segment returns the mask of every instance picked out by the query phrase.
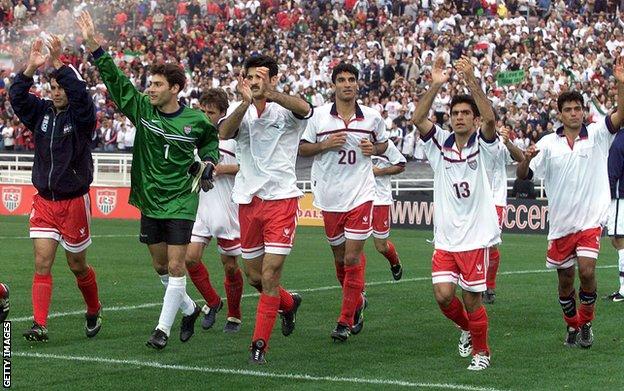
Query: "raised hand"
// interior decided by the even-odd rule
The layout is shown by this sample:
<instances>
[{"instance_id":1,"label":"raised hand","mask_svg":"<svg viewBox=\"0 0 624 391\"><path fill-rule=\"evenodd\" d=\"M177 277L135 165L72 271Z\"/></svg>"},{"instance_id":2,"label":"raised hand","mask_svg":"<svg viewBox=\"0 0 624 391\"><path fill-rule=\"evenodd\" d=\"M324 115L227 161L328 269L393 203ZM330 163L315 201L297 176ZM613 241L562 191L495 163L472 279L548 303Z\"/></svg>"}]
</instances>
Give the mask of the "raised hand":
<instances>
[{"instance_id":1,"label":"raised hand","mask_svg":"<svg viewBox=\"0 0 624 391\"><path fill-rule=\"evenodd\" d=\"M55 67L59 67L62 66L60 59L62 47L62 44L59 36L51 34L49 40L45 43L50 53L50 59Z\"/></svg>"},{"instance_id":2,"label":"raised hand","mask_svg":"<svg viewBox=\"0 0 624 391\"><path fill-rule=\"evenodd\" d=\"M237 81L238 81L237 86L237 90L241 95L243 102L250 104L252 101L252 92L247 81L241 76L238 76Z\"/></svg>"},{"instance_id":3,"label":"raised hand","mask_svg":"<svg viewBox=\"0 0 624 391\"><path fill-rule=\"evenodd\" d=\"M618 82L623 83L624 83L624 56L620 56L615 60L614 73L613 71L614 76Z\"/></svg>"},{"instance_id":4,"label":"raised hand","mask_svg":"<svg viewBox=\"0 0 624 391\"><path fill-rule=\"evenodd\" d=\"M461 76L465 81L472 81L475 79L474 72L474 67L470 59L466 56L462 56L456 63L455 67Z\"/></svg>"},{"instance_id":5,"label":"raised hand","mask_svg":"<svg viewBox=\"0 0 624 391\"><path fill-rule=\"evenodd\" d=\"M535 144L531 145L530 145L524 153L525 157L525 160L529 161L533 159L539 152L539 150L537 149Z\"/></svg>"},{"instance_id":6,"label":"raised hand","mask_svg":"<svg viewBox=\"0 0 624 391\"><path fill-rule=\"evenodd\" d=\"M90 50L92 51L96 50L99 46L96 39L95 28L93 21L90 15L87 11L82 11L76 20L76 22L81 31L83 39Z\"/></svg>"},{"instance_id":7,"label":"raised hand","mask_svg":"<svg viewBox=\"0 0 624 391\"><path fill-rule=\"evenodd\" d=\"M37 38L32 44L26 71L24 73L28 76L32 76L37 69L44 64L45 64L49 56L43 54L42 51L43 45L43 41L41 38Z\"/></svg>"},{"instance_id":8,"label":"raised hand","mask_svg":"<svg viewBox=\"0 0 624 391\"><path fill-rule=\"evenodd\" d=\"M450 70L448 69L444 60L441 56L435 59L432 69L431 77L434 84L444 84L449 80L450 76Z\"/></svg>"},{"instance_id":9,"label":"raised hand","mask_svg":"<svg viewBox=\"0 0 624 391\"><path fill-rule=\"evenodd\" d=\"M346 142L346 133L342 132L338 133L336 133L331 135L326 139L322 142L322 149L325 150L337 148L341 148Z\"/></svg>"},{"instance_id":10,"label":"raised hand","mask_svg":"<svg viewBox=\"0 0 624 391\"><path fill-rule=\"evenodd\" d=\"M262 94L265 98L269 98L269 96L274 90L270 83L269 69L266 67L259 67L256 69L256 73L262 80L262 91L261 89Z\"/></svg>"},{"instance_id":11,"label":"raised hand","mask_svg":"<svg viewBox=\"0 0 624 391\"><path fill-rule=\"evenodd\" d=\"M502 141L505 145L508 141L509 143L509 136L510 132L509 131L506 127L502 127L499 132L500 137L501 135Z\"/></svg>"}]
</instances>

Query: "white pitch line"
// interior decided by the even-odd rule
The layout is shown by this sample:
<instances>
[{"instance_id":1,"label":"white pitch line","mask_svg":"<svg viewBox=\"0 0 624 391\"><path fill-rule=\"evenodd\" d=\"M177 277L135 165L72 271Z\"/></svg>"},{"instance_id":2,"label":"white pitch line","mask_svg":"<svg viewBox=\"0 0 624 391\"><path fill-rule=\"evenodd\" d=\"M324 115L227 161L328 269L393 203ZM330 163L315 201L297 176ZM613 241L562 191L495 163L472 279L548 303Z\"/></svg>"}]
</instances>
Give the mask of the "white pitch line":
<instances>
[{"instance_id":1,"label":"white pitch line","mask_svg":"<svg viewBox=\"0 0 624 391\"><path fill-rule=\"evenodd\" d=\"M127 311L161 306L162 302L156 303L147 303L136 305L124 306L104 307L104 313L110 312ZM397 281L392 280L367 282L365 286L373 286L422 281L430 281L432 277L418 277L414 278L410 278ZM536 270L528 270L499 272L498 276L544 273L554 272L554 269L538 269ZM343 289L338 285L313 288L307 288L298 290L292 289L293 292L301 292L299 293L326 291L328 290ZM84 314L84 309L72 311L52 313L48 315L48 319ZM32 316L8 319L14 322L21 322L34 320ZM600 269L616 268L618 265L600 265L595 268ZM241 298L258 297L259 293L243 294ZM197 302L205 302L202 300L197 300Z\"/></svg>"},{"instance_id":2,"label":"white pitch line","mask_svg":"<svg viewBox=\"0 0 624 391\"><path fill-rule=\"evenodd\" d=\"M317 376L307 374L287 373L274 373L250 370L206 367L165 364L152 361L127 360L98 357L76 356L22 352L13 352L12 356L31 358L53 359L70 361L89 362L101 364L114 364L126 366L129 365L162 369L231 375L237 375L257 377L320 382L363 384L379 385L386 386L397 386L413 388L424 388L457 390L476 391L500 391L498 389L457 384L445 383L426 383L412 382L400 380L356 378L351 377Z\"/></svg>"}]
</instances>

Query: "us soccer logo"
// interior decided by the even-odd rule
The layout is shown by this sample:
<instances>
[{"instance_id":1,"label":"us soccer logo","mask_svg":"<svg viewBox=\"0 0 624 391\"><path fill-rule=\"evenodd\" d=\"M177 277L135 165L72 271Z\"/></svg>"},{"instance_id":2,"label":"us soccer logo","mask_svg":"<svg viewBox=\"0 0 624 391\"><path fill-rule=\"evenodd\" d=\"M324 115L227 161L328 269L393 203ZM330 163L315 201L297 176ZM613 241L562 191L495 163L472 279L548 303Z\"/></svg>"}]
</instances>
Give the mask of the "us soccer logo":
<instances>
[{"instance_id":1,"label":"us soccer logo","mask_svg":"<svg viewBox=\"0 0 624 391\"><path fill-rule=\"evenodd\" d=\"M185 134L190 134L192 130L192 126L188 125L183 127Z\"/></svg>"},{"instance_id":2,"label":"us soccer logo","mask_svg":"<svg viewBox=\"0 0 624 391\"><path fill-rule=\"evenodd\" d=\"M477 161L475 160L471 160L473 161L468 161L468 165L472 170L476 170L477 166Z\"/></svg>"},{"instance_id":3,"label":"us soccer logo","mask_svg":"<svg viewBox=\"0 0 624 391\"><path fill-rule=\"evenodd\" d=\"M98 208L104 215L108 215L115 209L117 196L117 191L110 189L103 189L101 190L97 190L96 195L96 204Z\"/></svg>"},{"instance_id":4,"label":"us soccer logo","mask_svg":"<svg viewBox=\"0 0 624 391\"><path fill-rule=\"evenodd\" d=\"M10 212L15 211L19 206L21 202L21 198L22 192L21 188L17 187L4 187L2 190L2 199L4 207Z\"/></svg>"}]
</instances>

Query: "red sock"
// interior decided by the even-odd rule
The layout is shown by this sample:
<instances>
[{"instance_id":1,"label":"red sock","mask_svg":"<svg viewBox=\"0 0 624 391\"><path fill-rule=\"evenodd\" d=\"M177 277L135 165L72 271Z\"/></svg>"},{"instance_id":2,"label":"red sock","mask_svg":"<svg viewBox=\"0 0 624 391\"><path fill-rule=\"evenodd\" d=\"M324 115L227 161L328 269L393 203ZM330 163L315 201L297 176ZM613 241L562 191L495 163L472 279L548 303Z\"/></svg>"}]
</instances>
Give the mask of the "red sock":
<instances>
[{"instance_id":1,"label":"red sock","mask_svg":"<svg viewBox=\"0 0 624 391\"><path fill-rule=\"evenodd\" d=\"M579 327L579 318L578 314L576 314L572 317L569 317L564 314L563 315L564 320L568 326L574 328L574 329L578 329Z\"/></svg>"},{"instance_id":2,"label":"red sock","mask_svg":"<svg viewBox=\"0 0 624 391\"><path fill-rule=\"evenodd\" d=\"M467 331L469 327L469 323L467 314L461 301L455 296L452 300L450 304L447 308L440 307L441 311L447 318L451 320L456 324L463 330Z\"/></svg>"},{"instance_id":3,"label":"red sock","mask_svg":"<svg viewBox=\"0 0 624 391\"><path fill-rule=\"evenodd\" d=\"M499 265L500 259L500 253L498 248L491 247L489 250L489 262L486 279L486 285L488 289L496 289L496 277Z\"/></svg>"},{"instance_id":4,"label":"red sock","mask_svg":"<svg viewBox=\"0 0 624 391\"><path fill-rule=\"evenodd\" d=\"M581 304L578 311L578 323L579 325L583 325L588 322L591 322L594 318L595 306L593 303L592 305L588 305L581 303Z\"/></svg>"},{"instance_id":5,"label":"red sock","mask_svg":"<svg viewBox=\"0 0 624 391\"><path fill-rule=\"evenodd\" d=\"M101 306L99 300L98 293L98 289L96 279L96 275L93 268L90 265L86 275L82 277L76 277L78 287L80 290L87 306L87 314L92 315L96 314L100 309Z\"/></svg>"},{"instance_id":6,"label":"red sock","mask_svg":"<svg viewBox=\"0 0 624 391\"><path fill-rule=\"evenodd\" d=\"M345 267L344 263L340 263L336 261L335 262L336 276L341 286L344 286L345 272Z\"/></svg>"},{"instance_id":7,"label":"red sock","mask_svg":"<svg viewBox=\"0 0 624 391\"><path fill-rule=\"evenodd\" d=\"M188 268L188 273L192 281L200 293L206 301L207 305L210 307L216 307L221 299L213 287L210 282L209 274L204 264L200 261L195 265Z\"/></svg>"},{"instance_id":8,"label":"red sock","mask_svg":"<svg viewBox=\"0 0 624 391\"><path fill-rule=\"evenodd\" d=\"M2 283L0 283L0 297L1 297L5 295L7 291L6 286Z\"/></svg>"},{"instance_id":9,"label":"red sock","mask_svg":"<svg viewBox=\"0 0 624 391\"><path fill-rule=\"evenodd\" d=\"M243 287L243 280L241 270L237 269L235 273L231 276L226 273L225 278L224 285L227 299L228 311L227 316L239 319L241 319L241 313L240 304L242 295Z\"/></svg>"},{"instance_id":10,"label":"red sock","mask_svg":"<svg viewBox=\"0 0 624 391\"><path fill-rule=\"evenodd\" d=\"M388 249L385 253L381 254L387 259L391 266L392 266L396 265L400 263L399 257L394 245L393 244L390 240L387 240Z\"/></svg>"},{"instance_id":11,"label":"red sock","mask_svg":"<svg viewBox=\"0 0 624 391\"><path fill-rule=\"evenodd\" d=\"M365 278L366 273L366 269L367 259L365 254L363 250L360 254L359 260L362 267L364 278Z\"/></svg>"},{"instance_id":12,"label":"red sock","mask_svg":"<svg viewBox=\"0 0 624 391\"><path fill-rule=\"evenodd\" d=\"M256 341L260 339L265 340L268 349L269 341L275 322L280 304L280 297L270 296L262 293L259 300L256 315L256 321L252 341Z\"/></svg>"},{"instance_id":13,"label":"red sock","mask_svg":"<svg viewBox=\"0 0 624 391\"><path fill-rule=\"evenodd\" d=\"M362 298L362 292L364 288L364 274L363 265L359 264L354 265L345 265L345 282L343 288L343 296L341 312L338 322L352 327L354 315L357 308L361 304Z\"/></svg>"},{"instance_id":14,"label":"red sock","mask_svg":"<svg viewBox=\"0 0 624 391\"><path fill-rule=\"evenodd\" d=\"M47 320L52 292L53 282L51 274L43 275L35 273L34 275L32 287L32 299L34 319L35 323L45 327L47 324Z\"/></svg>"},{"instance_id":15,"label":"red sock","mask_svg":"<svg viewBox=\"0 0 624 391\"><path fill-rule=\"evenodd\" d=\"M293 309L294 305L294 301L291 294L286 290L282 287L280 285L279 290L280 301L279 310L283 312L288 312Z\"/></svg>"},{"instance_id":16,"label":"red sock","mask_svg":"<svg viewBox=\"0 0 624 391\"><path fill-rule=\"evenodd\" d=\"M472 339L473 347L473 355L480 353L485 353L489 355L490 352L487 341L488 337L488 319L486 310L484 306L480 306L476 311L467 314L468 316L468 324Z\"/></svg>"}]
</instances>

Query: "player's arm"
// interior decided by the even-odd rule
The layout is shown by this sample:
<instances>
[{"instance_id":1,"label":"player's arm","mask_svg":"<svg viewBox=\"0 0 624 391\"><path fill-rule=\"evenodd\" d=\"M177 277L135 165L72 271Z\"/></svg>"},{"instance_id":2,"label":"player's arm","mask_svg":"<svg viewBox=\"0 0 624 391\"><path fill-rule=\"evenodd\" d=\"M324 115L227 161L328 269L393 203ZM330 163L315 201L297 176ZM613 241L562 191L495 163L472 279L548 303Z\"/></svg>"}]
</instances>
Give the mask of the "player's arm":
<instances>
[{"instance_id":1,"label":"player's arm","mask_svg":"<svg viewBox=\"0 0 624 391\"><path fill-rule=\"evenodd\" d=\"M500 132L504 145L510 153L512 159L516 162L521 163L525 159L524 152L510 141L509 136L509 130L506 128L502 128Z\"/></svg>"},{"instance_id":2,"label":"player's arm","mask_svg":"<svg viewBox=\"0 0 624 391\"><path fill-rule=\"evenodd\" d=\"M36 70L46 62L47 57L42 54L43 41L37 38L32 45L26 69L22 72L17 74L9 90L9 96L12 107L16 115L25 126L32 130L36 125L38 120L45 110L45 102L29 92L34 82L33 77Z\"/></svg>"},{"instance_id":3,"label":"player's arm","mask_svg":"<svg viewBox=\"0 0 624 391\"><path fill-rule=\"evenodd\" d=\"M312 156L331 150L337 150L341 148L346 142L346 138L347 136L345 132L340 132L332 134L322 141L314 143L307 140L305 134L302 139L299 146L299 155L306 157Z\"/></svg>"},{"instance_id":4,"label":"player's arm","mask_svg":"<svg viewBox=\"0 0 624 391\"><path fill-rule=\"evenodd\" d=\"M613 74L615 76L617 83L618 96L617 97L617 107L615 112L610 115L610 119L613 126L612 128L616 131L619 130L624 123L624 56L619 56L616 60Z\"/></svg>"},{"instance_id":5,"label":"player's arm","mask_svg":"<svg viewBox=\"0 0 624 391\"><path fill-rule=\"evenodd\" d=\"M91 17L87 11L83 11L77 19L77 23L82 32L83 39L88 49L92 54L101 77L107 88L109 96L117 105L120 111L134 123L136 124L139 118L139 114L143 105L149 105L148 97L138 92L128 78L115 64L111 56L105 52L95 38L95 29Z\"/></svg>"},{"instance_id":6,"label":"player's arm","mask_svg":"<svg viewBox=\"0 0 624 391\"><path fill-rule=\"evenodd\" d=\"M494 112L491 103L480 86L478 79L474 76L474 68L472 63L469 58L462 56L457 62L456 68L457 68L465 83L474 99L480 114L482 125L482 136L487 140L495 140L496 136L495 128L496 122Z\"/></svg>"},{"instance_id":7,"label":"player's arm","mask_svg":"<svg viewBox=\"0 0 624 391\"><path fill-rule=\"evenodd\" d=\"M219 136L223 139L230 139L235 137L247 110L252 102L252 95L251 90L247 82L243 77L239 76L238 79L237 90L242 97L242 101L228 117L220 121L219 126Z\"/></svg>"},{"instance_id":8,"label":"player's arm","mask_svg":"<svg viewBox=\"0 0 624 391\"><path fill-rule=\"evenodd\" d=\"M373 167L373 172L374 176L387 176L396 175L401 173L405 171L405 163L398 163L400 164L393 165L389 167L383 168Z\"/></svg>"},{"instance_id":9,"label":"player's arm","mask_svg":"<svg viewBox=\"0 0 624 391\"><path fill-rule=\"evenodd\" d=\"M427 135L435 125L428 119L431 107L440 89L448 80L450 76L450 71L447 67L443 58L440 57L435 60L432 70L432 81L427 91L420 100L412 116L412 122L418 129L421 136Z\"/></svg>"},{"instance_id":10,"label":"player's arm","mask_svg":"<svg viewBox=\"0 0 624 391\"><path fill-rule=\"evenodd\" d=\"M96 122L96 113L95 106L88 92L86 83L79 74L77 70L71 65L67 66L60 61L61 50L62 46L61 41L58 36L52 35L50 41L47 46L50 52L50 58L52 63L56 70L55 77L58 83L64 90L67 96L69 104L68 109L73 115L74 120L82 126L82 130L91 132L95 126Z\"/></svg>"},{"instance_id":11,"label":"player's arm","mask_svg":"<svg viewBox=\"0 0 624 391\"><path fill-rule=\"evenodd\" d=\"M519 163L517 167L516 174L517 178L521 180L527 179L532 179L533 174L529 168L529 165L532 160L539 152L535 145L531 145L524 153L524 159Z\"/></svg>"},{"instance_id":12,"label":"player's arm","mask_svg":"<svg viewBox=\"0 0 624 391\"><path fill-rule=\"evenodd\" d=\"M238 173L239 169L239 165L237 164L217 164L214 171L214 176L231 175L235 175Z\"/></svg>"},{"instance_id":13,"label":"player's arm","mask_svg":"<svg viewBox=\"0 0 624 391\"><path fill-rule=\"evenodd\" d=\"M202 135L197 141L198 155L202 161L194 161L188 169L188 173L194 177L192 188L193 191L198 191L200 187L204 191L209 191L213 186L213 178L215 170L219 157L218 147L219 143L218 132L205 116L202 125L203 130Z\"/></svg>"},{"instance_id":14,"label":"player's arm","mask_svg":"<svg viewBox=\"0 0 624 391\"><path fill-rule=\"evenodd\" d=\"M265 98L278 104L293 113L299 119L309 119L313 113L313 109L309 103L302 98L278 92L274 89L269 80L269 69L265 67L258 67L257 72L258 76L263 79L264 93Z\"/></svg>"}]
</instances>

